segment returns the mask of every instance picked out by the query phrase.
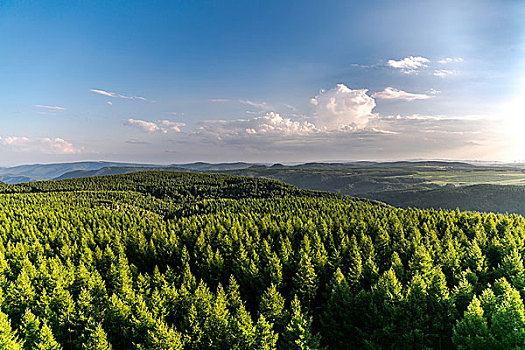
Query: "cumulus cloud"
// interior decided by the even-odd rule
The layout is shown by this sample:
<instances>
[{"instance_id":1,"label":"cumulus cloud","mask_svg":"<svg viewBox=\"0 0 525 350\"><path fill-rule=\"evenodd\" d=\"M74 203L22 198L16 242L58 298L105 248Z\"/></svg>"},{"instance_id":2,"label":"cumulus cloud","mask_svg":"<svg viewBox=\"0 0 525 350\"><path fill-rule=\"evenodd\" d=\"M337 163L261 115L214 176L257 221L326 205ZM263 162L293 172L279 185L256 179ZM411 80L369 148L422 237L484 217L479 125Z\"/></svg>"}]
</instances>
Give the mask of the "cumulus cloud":
<instances>
[{"instance_id":1,"label":"cumulus cloud","mask_svg":"<svg viewBox=\"0 0 525 350\"><path fill-rule=\"evenodd\" d=\"M370 118L374 117L372 111L376 105L374 99L367 95L368 89L351 89L343 84L338 84L335 88L328 90L322 90L319 95L311 99L311 103L315 106L314 118L316 127L332 130L343 128L348 128L361 129L366 127Z\"/></svg>"},{"instance_id":2,"label":"cumulus cloud","mask_svg":"<svg viewBox=\"0 0 525 350\"><path fill-rule=\"evenodd\" d=\"M256 137L260 136L273 137L300 136L305 136L317 132L315 125L306 121L300 121L284 118L278 114L273 112L269 112L262 116L255 117L250 119L220 120L212 120L204 122L202 126L195 131L195 134L208 137L210 136L218 140L248 137Z\"/></svg>"},{"instance_id":3,"label":"cumulus cloud","mask_svg":"<svg viewBox=\"0 0 525 350\"><path fill-rule=\"evenodd\" d=\"M459 57L453 57L455 58L448 57L438 61L440 64L455 63L459 63L464 61L463 58Z\"/></svg>"},{"instance_id":4,"label":"cumulus cloud","mask_svg":"<svg viewBox=\"0 0 525 350\"><path fill-rule=\"evenodd\" d=\"M457 74L456 73L456 71L452 70L435 70L433 74L435 76L443 78Z\"/></svg>"},{"instance_id":5,"label":"cumulus cloud","mask_svg":"<svg viewBox=\"0 0 525 350\"><path fill-rule=\"evenodd\" d=\"M192 152L205 149L206 154L218 157L227 155L235 159L248 156L264 161L275 159L290 161L300 161L332 158L337 159L352 159L363 158L378 159L407 158L435 158L442 154L449 154L451 158L469 159L490 149L493 141L484 135L490 135L486 130L494 130L494 126L481 118L450 117L438 115L413 115L375 116L369 120L367 127L361 129L349 128L329 129L316 127L313 123L286 118L274 113L268 113L263 116L246 119L207 121L179 145L186 148L189 143ZM213 147L204 145L212 143Z\"/></svg>"},{"instance_id":6,"label":"cumulus cloud","mask_svg":"<svg viewBox=\"0 0 525 350\"><path fill-rule=\"evenodd\" d=\"M185 123L178 122L174 122L167 120L148 121L140 120L130 118L125 122L125 126L126 125L137 128L145 132L151 133L152 132L160 132L165 134L170 131L181 132L180 127L185 126Z\"/></svg>"},{"instance_id":7,"label":"cumulus cloud","mask_svg":"<svg viewBox=\"0 0 525 350\"><path fill-rule=\"evenodd\" d=\"M105 91L106 90L90 89L91 92L101 95L114 98L120 98L124 99L137 100L147 101L149 100L144 97L138 96L131 96L123 95L118 93Z\"/></svg>"},{"instance_id":8,"label":"cumulus cloud","mask_svg":"<svg viewBox=\"0 0 525 350\"><path fill-rule=\"evenodd\" d=\"M180 126L181 128L187 124L180 122L175 122L167 120L158 120L157 123L159 126L162 132L165 133L170 130L173 131L177 132L181 132Z\"/></svg>"},{"instance_id":9,"label":"cumulus cloud","mask_svg":"<svg viewBox=\"0 0 525 350\"><path fill-rule=\"evenodd\" d=\"M24 152L31 152L49 154L72 154L80 152L72 143L60 138L51 138L47 137L43 138L18 137L12 136L10 137L0 137L0 145Z\"/></svg>"},{"instance_id":10,"label":"cumulus cloud","mask_svg":"<svg viewBox=\"0 0 525 350\"><path fill-rule=\"evenodd\" d=\"M372 95L373 98L391 100L402 100L406 101L421 100L432 98L433 96L425 94L421 94L411 93L401 90L396 89L391 87L386 87L383 91L377 92Z\"/></svg>"},{"instance_id":11,"label":"cumulus cloud","mask_svg":"<svg viewBox=\"0 0 525 350\"><path fill-rule=\"evenodd\" d=\"M419 114L384 116L373 112L376 98L407 100L428 99L439 92L431 89L423 94L411 93L389 87L370 96L366 89L352 89L343 84L339 84L333 88L322 91L311 100L312 112L305 115L281 114L271 111L259 111L256 115L230 120L211 120L203 122L192 131L170 138L160 138L149 146L145 144L142 148L158 149L158 145L165 141L166 152L176 151L198 157L204 155L218 159L248 159L266 161L271 159L285 161L298 161L322 159L355 159L434 158L442 154L449 154L451 158L473 159L482 155L486 156L493 145L492 135L497 127L482 118L456 117L441 115L423 115ZM180 128L181 124L162 120L152 121L129 119L126 124L151 133L167 133L170 127ZM128 143L143 144L137 140L129 140Z\"/></svg>"},{"instance_id":12,"label":"cumulus cloud","mask_svg":"<svg viewBox=\"0 0 525 350\"><path fill-rule=\"evenodd\" d=\"M417 73L421 69L427 66L430 61L429 59L419 56L413 57L415 56L410 56L397 61L395 60L388 60L387 65L393 68L397 69L406 74L413 74Z\"/></svg>"}]
</instances>

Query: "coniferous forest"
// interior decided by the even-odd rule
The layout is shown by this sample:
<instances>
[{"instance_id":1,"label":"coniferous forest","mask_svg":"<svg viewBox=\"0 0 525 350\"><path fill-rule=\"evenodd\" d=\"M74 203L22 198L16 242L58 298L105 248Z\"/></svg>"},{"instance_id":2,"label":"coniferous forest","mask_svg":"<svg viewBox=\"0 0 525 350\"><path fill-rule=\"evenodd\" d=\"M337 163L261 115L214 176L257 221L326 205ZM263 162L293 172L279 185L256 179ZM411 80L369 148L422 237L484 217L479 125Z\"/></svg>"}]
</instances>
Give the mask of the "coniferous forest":
<instances>
[{"instance_id":1,"label":"coniferous forest","mask_svg":"<svg viewBox=\"0 0 525 350\"><path fill-rule=\"evenodd\" d=\"M270 180L232 176L166 172L146 172L123 175L0 186L0 349L447 349L504 349L525 347L525 272L522 258L525 248L525 220L522 216L395 208L377 202L305 190Z\"/></svg>"}]
</instances>

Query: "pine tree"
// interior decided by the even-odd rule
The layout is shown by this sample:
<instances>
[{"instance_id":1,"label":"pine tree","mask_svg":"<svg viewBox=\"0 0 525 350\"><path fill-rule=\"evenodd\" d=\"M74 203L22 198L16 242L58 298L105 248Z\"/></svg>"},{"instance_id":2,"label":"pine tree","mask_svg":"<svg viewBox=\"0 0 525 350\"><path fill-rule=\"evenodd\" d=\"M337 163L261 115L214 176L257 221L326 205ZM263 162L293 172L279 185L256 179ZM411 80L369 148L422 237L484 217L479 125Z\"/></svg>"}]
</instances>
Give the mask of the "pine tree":
<instances>
[{"instance_id":1,"label":"pine tree","mask_svg":"<svg viewBox=\"0 0 525 350\"><path fill-rule=\"evenodd\" d=\"M257 350L277 350L276 346L278 338L278 335L274 332L272 328L272 324L267 321L263 315L260 315L257 322L255 326L255 342L252 347L252 349Z\"/></svg>"},{"instance_id":2,"label":"pine tree","mask_svg":"<svg viewBox=\"0 0 525 350\"><path fill-rule=\"evenodd\" d=\"M277 330L280 331L284 329L285 315L284 307L285 305L285 300L281 294L280 294L275 285L271 284L262 295L258 310L260 315L264 316L266 320L270 322L275 324Z\"/></svg>"},{"instance_id":3,"label":"pine tree","mask_svg":"<svg viewBox=\"0 0 525 350\"><path fill-rule=\"evenodd\" d=\"M283 279L283 269L282 265L278 256L275 252L272 252L269 258L267 266L266 265L267 284L274 284L278 287L281 286Z\"/></svg>"},{"instance_id":4,"label":"pine tree","mask_svg":"<svg viewBox=\"0 0 525 350\"><path fill-rule=\"evenodd\" d=\"M453 343L460 349L490 349L492 342L491 336L489 332L487 320L484 316L484 311L478 298L475 295L474 297L466 310L462 319L457 321L456 325L454 328Z\"/></svg>"},{"instance_id":5,"label":"pine tree","mask_svg":"<svg viewBox=\"0 0 525 350\"><path fill-rule=\"evenodd\" d=\"M355 236L352 236L348 249L347 262L349 265L348 279L347 280L351 288L355 290L359 289L362 274L363 270L361 253L360 253L356 238Z\"/></svg>"},{"instance_id":6,"label":"pine tree","mask_svg":"<svg viewBox=\"0 0 525 350\"><path fill-rule=\"evenodd\" d=\"M322 328L325 330L324 337L330 349L346 349L353 346L355 331L352 321L356 319L354 313L356 311L353 307L353 296L344 276L338 267L330 283L329 289L330 293L327 302L325 311L322 316L321 320Z\"/></svg>"},{"instance_id":7,"label":"pine tree","mask_svg":"<svg viewBox=\"0 0 525 350\"><path fill-rule=\"evenodd\" d=\"M16 333L12 330L10 321L7 315L0 311L0 349L19 350L23 349L23 341L20 341Z\"/></svg>"},{"instance_id":8,"label":"pine tree","mask_svg":"<svg viewBox=\"0 0 525 350\"><path fill-rule=\"evenodd\" d=\"M320 342L320 335L316 334L313 334L311 328L312 318L305 315L301 310L301 303L296 295L290 305L291 311L290 320L285 330L282 335L282 339L280 341L279 349L286 350L308 350L321 349Z\"/></svg>"},{"instance_id":9,"label":"pine tree","mask_svg":"<svg viewBox=\"0 0 525 350\"><path fill-rule=\"evenodd\" d=\"M34 349L41 350L61 350L62 346L56 341L50 328L45 321L42 325L39 336L39 338L34 347Z\"/></svg>"},{"instance_id":10,"label":"pine tree","mask_svg":"<svg viewBox=\"0 0 525 350\"><path fill-rule=\"evenodd\" d=\"M303 249L300 253L300 259L298 268L296 273L293 278L294 293L298 296L302 303L303 303L309 307L314 299L315 298L318 286L318 278L310 258L306 250Z\"/></svg>"},{"instance_id":11,"label":"pine tree","mask_svg":"<svg viewBox=\"0 0 525 350\"><path fill-rule=\"evenodd\" d=\"M491 323L490 329L496 343L501 348L516 348L525 346L525 309L522 300L518 291L510 285L506 279L503 278L495 281L493 289L497 299L497 303L493 309L490 319Z\"/></svg>"},{"instance_id":12,"label":"pine tree","mask_svg":"<svg viewBox=\"0 0 525 350\"><path fill-rule=\"evenodd\" d=\"M380 270L385 270L389 268L391 252L392 252L391 241L390 237L387 231L383 227L379 227L376 241L375 245L377 254L377 259Z\"/></svg>"},{"instance_id":13,"label":"pine tree","mask_svg":"<svg viewBox=\"0 0 525 350\"><path fill-rule=\"evenodd\" d=\"M30 311L31 310L27 308L21 320L21 324L19 330L24 340L24 349L33 349L38 341L39 340L41 323L38 317L37 317Z\"/></svg>"},{"instance_id":14,"label":"pine tree","mask_svg":"<svg viewBox=\"0 0 525 350\"><path fill-rule=\"evenodd\" d=\"M413 275L419 273L423 278L427 277L431 273L433 266L433 261L427 249L422 245L417 248L409 262L409 269Z\"/></svg>"},{"instance_id":15,"label":"pine tree","mask_svg":"<svg viewBox=\"0 0 525 350\"><path fill-rule=\"evenodd\" d=\"M91 350L111 350L112 347L107 338L106 332L105 332L100 323L99 323L94 327L93 327L89 334L88 340L83 346L83 348Z\"/></svg>"},{"instance_id":16,"label":"pine tree","mask_svg":"<svg viewBox=\"0 0 525 350\"><path fill-rule=\"evenodd\" d=\"M210 306L209 315L204 321L204 330L203 337L204 343L203 345L210 349L228 349L232 341L229 336L231 314L228 309L228 304L226 295L221 285L219 284L216 295Z\"/></svg>"},{"instance_id":17,"label":"pine tree","mask_svg":"<svg viewBox=\"0 0 525 350\"><path fill-rule=\"evenodd\" d=\"M429 339L427 338L429 333L428 326L430 318L434 316L429 314L429 309L428 304L429 300L428 293L428 286L423 277L417 272L412 278L408 285L407 295L403 302L401 312L402 315L399 319L401 327L402 341L414 348L422 348L430 346Z\"/></svg>"},{"instance_id":18,"label":"pine tree","mask_svg":"<svg viewBox=\"0 0 525 350\"><path fill-rule=\"evenodd\" d=\"M524 294L523 288L525 287L525 271L522 258L515 247L504 257L500 267L500 275L510 281L517 290L522 290Z\"/></svg>"},{"instance_id":19,"label":"pine tree","mask_svg":"<svg viewBox=\"0 0 525 350\"><path fill-rule=\"evenodd\" d=\"M429 333L428 335L432 343L440 344L443 347L451 347L450 343L452 335L452 331L454 323L454 317L455 311L453 301L450 297L450 293L446 282L446 278L440 267L435 267L429 277L428 292L429 299L428 306L428 313L433 316L430 319Z\"/></svg>"},{"instance_id":20,"label":"pine tree","mask_svg":"<svg viewBox=\"0 0 525 350\"><path fill-rule=\"evenodd\" d=\"M467 246L465 262L466 262L466 266L475 272L481 272L486 270L486 264L485 257L479 246L475 240L471 242Z\"/></svg>"},{"instance_id":21,"label":"pine tree","mask_svg":"<svg viewBox=\"0 0 525 350\"><path fill-rule=\"evenodd\" d=\"M182 339L181 335L173 329L168 326L164 321L157 320L153 329L148 330L147 341L147 346L140 346L145 350L182 350L184 345Z\"/></svg>"}]
</instances>

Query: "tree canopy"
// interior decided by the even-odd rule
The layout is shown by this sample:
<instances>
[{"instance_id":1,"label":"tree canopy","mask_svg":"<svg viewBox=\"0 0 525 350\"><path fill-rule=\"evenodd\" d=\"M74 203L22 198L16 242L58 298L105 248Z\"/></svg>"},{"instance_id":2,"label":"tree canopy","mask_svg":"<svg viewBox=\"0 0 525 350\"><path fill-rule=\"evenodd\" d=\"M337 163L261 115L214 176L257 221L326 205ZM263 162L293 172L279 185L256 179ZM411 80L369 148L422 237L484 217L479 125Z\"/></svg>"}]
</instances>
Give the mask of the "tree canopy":
<instances>
[{"instance_id":1,"label":"tree canopy","mask_svg":"<svg viewBox=\"0 0 525 350\"><path fill-rule=\"evenodd\" d=\"M525 273L522 260L525 247L525 220L521 216L438 210L398 209L373 202L302 190L270 180L183 173L144 172L136 174L0 186L0 347L23 349L283 349L418 348L504 349L525 346Z\"/></svg>"}]
</instances>

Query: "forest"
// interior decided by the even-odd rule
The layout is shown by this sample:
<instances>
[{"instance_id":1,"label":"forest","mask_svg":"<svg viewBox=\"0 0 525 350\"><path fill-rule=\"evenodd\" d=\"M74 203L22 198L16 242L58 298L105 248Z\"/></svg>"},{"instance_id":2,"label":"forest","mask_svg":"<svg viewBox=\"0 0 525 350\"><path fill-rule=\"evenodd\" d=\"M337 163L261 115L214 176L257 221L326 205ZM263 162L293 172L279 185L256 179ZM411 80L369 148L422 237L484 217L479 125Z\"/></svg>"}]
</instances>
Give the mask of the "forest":
<instances>
[{"instance_id":1,"label":"forest","mask_svg":"<svg viewBox=\"0 0 525 350\"><path fill-rule=\"evenodd\" d=\"M446 210L399 209L378 202L322 192L304 190L273 180L237 176L166 172L145 172L128 174L0 186L0 349L409 349L504 349L525 347L525 271L522 260L525 247L525 219L520 216Z\"/></svg>"}]
</instances>

